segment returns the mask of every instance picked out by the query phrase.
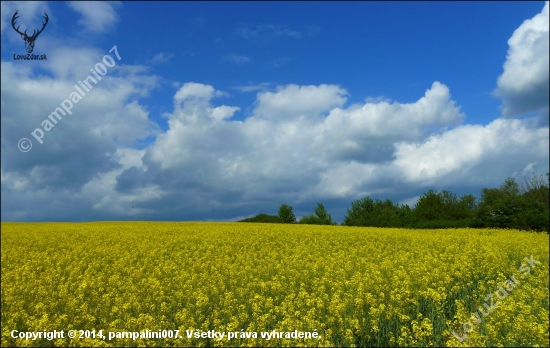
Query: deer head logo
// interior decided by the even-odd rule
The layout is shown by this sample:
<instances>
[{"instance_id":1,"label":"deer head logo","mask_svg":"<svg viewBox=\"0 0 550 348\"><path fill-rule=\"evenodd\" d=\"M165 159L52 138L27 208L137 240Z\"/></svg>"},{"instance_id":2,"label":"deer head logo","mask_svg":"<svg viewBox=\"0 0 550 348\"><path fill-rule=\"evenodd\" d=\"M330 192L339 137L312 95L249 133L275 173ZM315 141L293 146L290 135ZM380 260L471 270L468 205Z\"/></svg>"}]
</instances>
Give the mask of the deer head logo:
<instances>
[{"instance_id":1,"label":"deer head logo","mask_svg":"<svg viewBox=\"0 0 550 348\"><path fill-rule=\"evenodd\" d=\"M23 32L19 31L19 25L16 29L15 24L17 18L20 18L17 16L18 12L19 11L16 11L12 18L12 26L17 33L21 35L21 36L25 42L25 46L27 53L32 53L34 48L35 41L41 32L43 31L47 24L49 19L48 15L45 13L44 17L46 21L42 23L43 25L42 29L38 30L34 30L32 35L31 36L27 35L26 30Z\"/></svg>"}]
</instances>

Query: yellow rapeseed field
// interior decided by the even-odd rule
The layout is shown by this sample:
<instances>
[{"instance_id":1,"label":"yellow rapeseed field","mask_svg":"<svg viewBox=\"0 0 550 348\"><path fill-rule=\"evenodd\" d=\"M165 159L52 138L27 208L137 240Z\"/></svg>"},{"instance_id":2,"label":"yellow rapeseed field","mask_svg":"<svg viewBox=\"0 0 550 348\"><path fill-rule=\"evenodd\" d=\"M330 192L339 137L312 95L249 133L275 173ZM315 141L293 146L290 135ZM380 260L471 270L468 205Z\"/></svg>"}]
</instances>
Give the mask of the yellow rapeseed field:
<instances>
[{"instance_id":1,"label":"yellow rapeseed field","mask_svg":"<svg viewBox=\"0 0 550 348\"><path fill-rule=\"evenodd\" d=\"M299 225L240 223L99 222L95 223L1 223L1 306L2 346L370 346L549 346L549 235L508 230L417 230ZM63 336L48 341L47 332L63 331ZM68 338L68 330L77 330L77 338ZM141 333L139 337L130 337L123 332Z\"/></svg>"}]
</instances>

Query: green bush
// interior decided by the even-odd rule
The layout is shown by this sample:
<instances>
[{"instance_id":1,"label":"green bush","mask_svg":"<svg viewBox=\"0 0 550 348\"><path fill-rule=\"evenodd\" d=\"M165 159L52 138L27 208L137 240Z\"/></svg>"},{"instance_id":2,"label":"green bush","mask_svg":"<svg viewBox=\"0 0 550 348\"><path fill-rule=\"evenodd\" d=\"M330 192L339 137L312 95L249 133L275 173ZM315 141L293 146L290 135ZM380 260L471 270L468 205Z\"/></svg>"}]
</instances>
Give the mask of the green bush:
<instances>
[{"instance_id":1,"label":"green bush","mask_svg":"<svg viewBox=\"0 0 550 348\"><path fill-rule=\"evenodd\" d=\"M238 221L241 222L248 222L267 223L280 223L278 216L264 214L262 213L252 217L248 218Z\"/></svg>"},{"instance_id":2,"label":"green bush","mask_svg":"<svg viewBox=\"0 0 550 348\"><path fill-rule=\"evenodd\" d=\"M326 210L322 203L318 203L314 211L315 215L311 214L306 216L304 216L300 219L298 223L303 224L327 225L338 225L333 222L330 214Z\"/></svg>"},{"instance_id":3,"label":"green bush","mask_svg":"<svg viewBox=\"0 0 550 348\"><path fill-rule=\"evenodd\" d=\"M315 215L311 214L310 215L304 216L297 222L300 224L313 224L318 225L322 224L318 218Z\"/></svg>"}]
</instances>

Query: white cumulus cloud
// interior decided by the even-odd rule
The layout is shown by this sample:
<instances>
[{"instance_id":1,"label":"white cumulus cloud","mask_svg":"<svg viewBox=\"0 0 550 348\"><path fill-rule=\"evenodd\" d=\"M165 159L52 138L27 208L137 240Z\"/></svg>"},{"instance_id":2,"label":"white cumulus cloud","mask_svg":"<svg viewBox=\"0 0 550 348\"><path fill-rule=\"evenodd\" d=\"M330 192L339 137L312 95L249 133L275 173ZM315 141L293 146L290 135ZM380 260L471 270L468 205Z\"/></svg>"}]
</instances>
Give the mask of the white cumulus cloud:
<instances>
[{"instance_id":1,"label":"white cumulus cloud","mask_svg":"<svg viewBox=\"0 0 550 348\"><path fill-rule=\"evenodd\" d=\"M113 28L118 19L117 14L113 7L114 5L118 5L118 2L107 2L85 1L73 1L68 4L75 11L82 15L82 19L77 22L89 31L98 33L107 31Z\"/></svg>"},{"instance_id":2,"label":"white cumulus cloud","mask_svg":"<svg viewBox=\"0 0 550 348\"><path fill-rule=\"evenodd\" d=\"M255 116L262 118L269 118L286 119L304 115L308 116L317 115L338 106L342 106L346 101L347 92L343 89L337 86L324 84L319 86L300 86L291 84L283 87L278 87L277 92L262 92L257 95L257 106L255 110Z\"/></svg>"},{"instance_id":3,"label":"white cumulus cloud","mask_svg":"<svg viewBox=\"0 0 550 348\"><path fill-rule=\"evenodd\" d=\"M546 2L542 11L531 19L525 20L508 41L509 48L503 74L497 80L498 87L494 93L503 99L502 112L505 117L513 117L532 112L541 111L548 118L549 93L549 3Z\"/></svg>"}]
</instances>

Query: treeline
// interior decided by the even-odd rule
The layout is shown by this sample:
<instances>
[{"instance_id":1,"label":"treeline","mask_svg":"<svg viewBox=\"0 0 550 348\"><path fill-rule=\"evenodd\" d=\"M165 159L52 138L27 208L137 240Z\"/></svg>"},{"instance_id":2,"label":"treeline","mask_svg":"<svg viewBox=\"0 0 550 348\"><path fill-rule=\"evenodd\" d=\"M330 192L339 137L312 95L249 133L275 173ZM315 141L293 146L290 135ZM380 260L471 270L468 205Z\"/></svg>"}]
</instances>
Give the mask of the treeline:
<instances>
[{"instance_id":1,"label":"treeline","mask_svg":"<svg viewBox=\"0 0 550 348\"><path fill-rule=\"evenodd\" d=\"M462 228L466 227L477 228L504 228L549 232L549 189L550 173L547 173L547 180L534 174L530 179L525 178L521 186L512 178L507 178L500 188L483 188L479 200L470 194L457 197L454 193L445 190L438 192L430 190L420 197L414 208L404 205L395 204L389 199L383 201L378 199L374 200L369 197L354 201L348 210L341 225L350 226L413 228L429 229L434 228ZM260 214L254 217L242 220L241 222L296 223L307 224L336 225L322 204L318 203L313 214L304 216L297 222L291 206L282 203L277 215Z\"/></svg>"},{"instance_id":2,"label":"treeline","mask_svg":"<svg viewBox=\"0 0 550 348\"><path fill-rule=\"evenodd\" d=\"M305 224L328 225L337 225L337 223L333 222L330 214L328 214L322 203L318 203L313 214L302 217L299 221L297 221L292 207L282 203L277 215L259 214L253 217L241 220L238 222L250 222L273 223L294 223Z\"/></svg>"}]
</instances>

